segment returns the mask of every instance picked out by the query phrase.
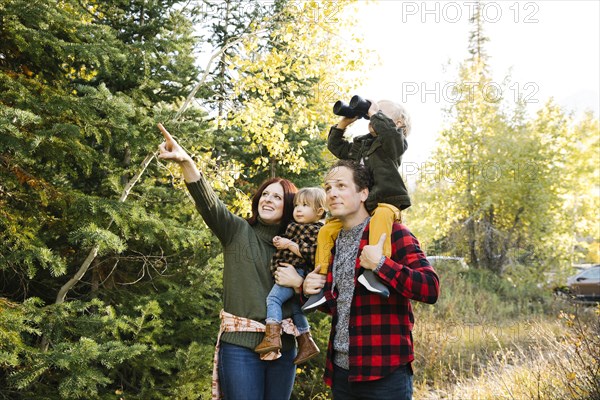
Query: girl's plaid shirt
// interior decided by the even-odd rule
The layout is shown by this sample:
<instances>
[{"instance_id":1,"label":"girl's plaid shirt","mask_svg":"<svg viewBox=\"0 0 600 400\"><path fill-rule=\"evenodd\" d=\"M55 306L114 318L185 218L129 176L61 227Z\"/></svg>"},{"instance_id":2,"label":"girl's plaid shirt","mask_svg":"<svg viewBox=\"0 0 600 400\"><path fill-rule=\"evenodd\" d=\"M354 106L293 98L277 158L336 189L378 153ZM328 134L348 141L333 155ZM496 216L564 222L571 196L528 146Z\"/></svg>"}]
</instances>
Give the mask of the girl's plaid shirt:
<instances>
[{"instance_id":1,"label":"girl's plaid shirt","mask_svg":"<svg viewBox=\"0 0 600 400\"><path fill-rule=\"evenodd\" d=\"M400 366L414 361L412 333L414 319L410 299L432 304L436 302L439 294L439 278L423 252L417 239L404 225L395 222L392 233L392 257L386 259L377 274L382 281L392 288L390 295L387 299L369 291L356 281L363 269L360 266L359 257L364 246L368 245L369 235L369 224L365 229L362 236L356 260L355 273L355 289L351 307L350 324L350 341L349 356L351 381L369 381L383 378ZM332 292L332 269L330 265L325 287L325 294L327 301L320 309L332 315L332 326L327 353L326 369L324 378L326 383L331 387L333 371L333 341L337 319L336 300L338 292Z\"/></svg>"},{"instance_id":2,"label":"girl's plaid shirt","mask_svg":"<svg viewBox=\"0 0 600 400\"><path fill-rule=\"evenodd\" d=\"M281 261L293 265L296 269L300 268L306 273L310 272L314 267L314 263L316 251L318 233L323 224L322 222L302 224L291 222L282 236L293 241L299 246L299 250L302 256L298 256L288 249L283 249L277 250L272 258L270 267L272 274L276 271Z\"/></svg>"}]
</instances>

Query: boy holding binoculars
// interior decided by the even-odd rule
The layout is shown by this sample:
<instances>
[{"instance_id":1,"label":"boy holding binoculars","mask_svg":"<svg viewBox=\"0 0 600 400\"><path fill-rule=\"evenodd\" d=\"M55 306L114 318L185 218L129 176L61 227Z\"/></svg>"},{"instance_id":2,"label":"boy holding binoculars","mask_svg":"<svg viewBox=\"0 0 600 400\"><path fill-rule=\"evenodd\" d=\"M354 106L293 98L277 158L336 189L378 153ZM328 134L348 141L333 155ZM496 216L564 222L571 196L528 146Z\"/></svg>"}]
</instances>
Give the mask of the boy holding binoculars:
<instances>
[{"instance_id":1,"label":"boy holding binoculars","mask_svg":"<svg viewBox=\"0 0 600 400\"><path fill-rule=\"evenodd\" d=\"M404 182L399 171L402 156L407 147L406 138L410 132L410 117L402 105L386 100L371 102L354 95L349 106L339 101L334 106L334 113L343 117L337 124L331 127L328 138L328 148L338 159L351 160L364 164L371 172L374 181L365 205L371 214L369 238L369 245L376 245L383 234L386 234L383 249L383 256L391 257L391 229L394 221L401 221L400 211L410 206L410 199ZM342 225L339 220L332 218L319 230L315 266L320 268L319 273L326 276L330 262L331 251ZM376 277L377 267L375 271L365 270L357 280L368 289L385 297L389 297L389 289ZM355 138L349 143L343 136L347 127L361 117L369 119L369 133ZM305 312L325 303L324 292L311 296L302 308Z\"/></svg>"}]
</instances>

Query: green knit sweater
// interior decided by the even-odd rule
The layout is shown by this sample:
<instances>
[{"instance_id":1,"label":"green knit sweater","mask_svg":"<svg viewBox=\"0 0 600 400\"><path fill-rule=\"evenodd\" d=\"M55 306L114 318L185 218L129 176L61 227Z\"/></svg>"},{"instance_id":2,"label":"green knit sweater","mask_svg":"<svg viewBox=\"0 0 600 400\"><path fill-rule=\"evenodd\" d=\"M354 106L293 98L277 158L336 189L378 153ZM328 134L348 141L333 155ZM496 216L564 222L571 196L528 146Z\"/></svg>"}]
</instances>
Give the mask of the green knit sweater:
<instances>
[{"instance_id":1,"label":"green knit sweater","mask_svg":"<svg viewBox=\"0 0 600 400\"><path fill-rule=\"evenodd\" d=\"M186 184L204 221L220 241L223 246L224 259L223 280L224 293L223 298L225 312L264 323L266 316L266 298L273 285L273 280L269 265L275 250L271 240L279 232L280 225L269 225L259 222L252 226L244 219L230 212L202 176L198 181ZM229 343L253 349L263 340L263 333L241 332L226 332L220 337L223 342ZM293 336L284 334L282 340L284 351L295 346ZM291 317L291 307L287 303L283 308L283 318Z\"/></svg>"}]
</instances>

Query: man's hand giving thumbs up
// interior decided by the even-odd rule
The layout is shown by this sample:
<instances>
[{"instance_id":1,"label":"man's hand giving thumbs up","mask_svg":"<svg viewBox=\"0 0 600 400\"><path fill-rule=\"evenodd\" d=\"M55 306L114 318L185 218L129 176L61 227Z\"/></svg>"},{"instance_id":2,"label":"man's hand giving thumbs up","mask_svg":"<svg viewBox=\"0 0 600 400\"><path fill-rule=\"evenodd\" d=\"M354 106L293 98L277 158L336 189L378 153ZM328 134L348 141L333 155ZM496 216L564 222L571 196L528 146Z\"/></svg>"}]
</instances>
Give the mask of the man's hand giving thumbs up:
<instances>
[{"instance_id":1,"label":"man's hand giving thumbs up","mask_svg":"<svg viewBox=\"0 0 600 400\"><path fill-rule=\"evenodd\" d=\"M386 235L384 232L376 245L367 245L364 247L360 256L360 265L364 268L370 270L374 270L377 266L380 261L383 254L383 249L384 243L386 239Z\"/></svg>"}]
</instances>

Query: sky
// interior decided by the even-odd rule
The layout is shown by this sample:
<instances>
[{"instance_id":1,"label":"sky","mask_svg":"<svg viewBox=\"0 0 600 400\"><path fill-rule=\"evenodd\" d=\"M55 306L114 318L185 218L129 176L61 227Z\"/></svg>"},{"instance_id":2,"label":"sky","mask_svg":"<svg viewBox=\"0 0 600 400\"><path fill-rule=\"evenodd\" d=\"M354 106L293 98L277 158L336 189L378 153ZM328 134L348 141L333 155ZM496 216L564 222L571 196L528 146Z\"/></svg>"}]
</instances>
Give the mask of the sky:
<instances>
[{"instance_id":1,"label":"sky","mask_svg":"<svg viewBox=\"0 0 600 400\"><path fill-rule=\"evenodd\" d=\"M443 109L455 101L449 90L457 79L457 65L468 57L469 16L473 13L473 1L415 1L383 0L359 3L359 31L365 39L363 44L379 55L381 63L374 69L364 72L364 83L355 93L367 98L396 100L404 104L411 115L412 127L408 149L403 158L403 164L411 163L417 167L428 160L435 145L436 138L444 123ZM494 86L489 90L496 90L506 75L511 75L511 85L502 93L509 103L519 94L526 98L528 115L532 115L552 97L566 112L573 112L577 119L586 110L592 110L597 118L600 113L600 63L600 1L571 1L563 0L523 1L485 1L482 11L486 36L490 39L486 45ZM352 127L351 134L367 133L363 119Z\"/></svg>"}]
</instances>

